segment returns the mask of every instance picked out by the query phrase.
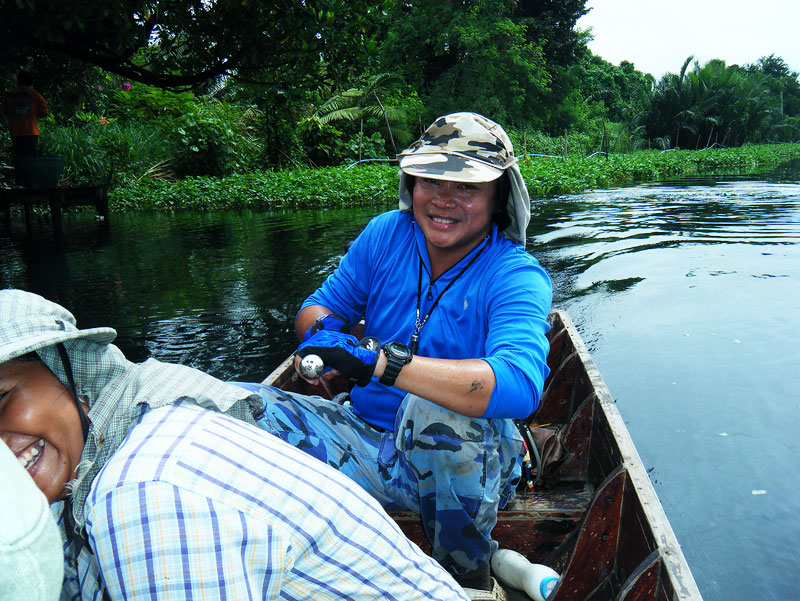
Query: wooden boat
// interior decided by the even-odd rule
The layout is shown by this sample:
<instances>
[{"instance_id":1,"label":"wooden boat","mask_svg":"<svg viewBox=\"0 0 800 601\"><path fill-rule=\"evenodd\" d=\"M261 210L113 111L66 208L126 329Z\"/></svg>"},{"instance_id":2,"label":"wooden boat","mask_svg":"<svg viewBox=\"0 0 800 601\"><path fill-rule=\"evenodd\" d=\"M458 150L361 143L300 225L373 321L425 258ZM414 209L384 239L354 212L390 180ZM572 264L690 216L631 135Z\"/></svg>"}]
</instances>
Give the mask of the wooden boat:
<instances>
[{"instance_id":1,"label":"wooden boat","mask_svg":"<svg viewBox=\"0 0 800 601\"><path fill-rule=\"evenodd\" d=\"M700 593L646 471L611 396L572 321L564 311L554 310L550 315L550 349L548 361L551 372L547 380L539 408L531 418L537 423L563 427L562 439L569 455L559 469L558 481L529 492L522 487L517 496L500 514L493 535L502 548L517 550L532 562L548 565L561 574L561 579L547 601L701 601ZM330 397L345 383L341 377L312 386L294 373L290 357L264 381L286 390ZM393 513L404 532L423 549L430 550L418 516L412 513ZM510 601L529 599L524 593L506 588Z\"/></svg>"}]
</instances>

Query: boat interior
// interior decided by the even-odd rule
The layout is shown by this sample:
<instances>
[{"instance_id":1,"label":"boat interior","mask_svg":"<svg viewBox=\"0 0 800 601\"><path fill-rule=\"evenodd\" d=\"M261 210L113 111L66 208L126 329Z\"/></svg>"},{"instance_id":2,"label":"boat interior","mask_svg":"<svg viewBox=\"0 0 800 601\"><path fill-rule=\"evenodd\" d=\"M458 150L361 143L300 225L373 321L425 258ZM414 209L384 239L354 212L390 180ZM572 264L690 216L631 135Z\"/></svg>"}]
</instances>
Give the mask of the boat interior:
<instances>
[{"instance_id":1,"label":"boat interior","mask_svg":"<svg viewBox=\"0 0 800 601\"><path fill-rule=\"evenodd\" d=\"M702 599L647 474L613 400L572 321L564 311L554 310L550 315L549 373L538 410L527 420L532 426L556 429L567 453L556 473L542 473L543 478L530 487L524 477L516 497L500 512L493 536L501 548L515 549L533 563L545 564L557 571L562 577L547 601L608 601ZM289 359L264 381L286 390L330 398L348 384L341 376L322 379L314 386L296 375ZM427 552L431 550L418 515L408 512L391 513L406 535ZM509 601L529 600L524 592L505 587Z\"/></svg>"}]
</instances>

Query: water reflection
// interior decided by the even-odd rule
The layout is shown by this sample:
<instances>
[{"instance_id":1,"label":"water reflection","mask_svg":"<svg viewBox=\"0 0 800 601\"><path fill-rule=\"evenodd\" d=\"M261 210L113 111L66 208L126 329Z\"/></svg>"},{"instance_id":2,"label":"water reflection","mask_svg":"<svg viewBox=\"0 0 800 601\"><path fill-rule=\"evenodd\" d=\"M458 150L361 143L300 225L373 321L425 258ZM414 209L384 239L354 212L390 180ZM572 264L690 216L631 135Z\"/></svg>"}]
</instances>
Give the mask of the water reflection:
<instances>
[{"instance_id":1,"label":"water reflection","mask_svg":"<svg viewBox=\"0 0 800 601\"><path fill-rule=\"evenodd\" d=\"M740 598L789 599L800 589L797 573L800 503L794 482L800 455L795 435L800 425L800 395L797 391L800 271L800 161L752 181L742 177L700 178L595 191L534 202L528 247L552 275L556 305L567 309L583 334L619 406L707 601ZM223 378L260 379L294 349L293 319L299 302L333 269L345 246L378 210L366 208L331 211L144 214L112 215L109 231L101 232L89 214L66 215L64 239L56 242L41 223L27 239L16 224L11 237L0 235L0 284L36 291L71 308L82 326L113 325L119 330L119 345L135 361L149 356L194 365ZM767 490L767 495L753 496L751 490Z\"/></svg>"},{"instance_id":2,"label":"water reflection","mask_svg":"<svg viewBox=\"0 0 800 601\"><path fill-rule=\"evenodd\" d=\"M54 239L43 223L27 238L21 223L12 233L14 242L2 236L3 255L0 261L0 284L36 291L71 308L83 325L113 324L119 331L119 344L134 361L149 357L191 364L225 378L257 378L294 349L293 320L299 300L308 294L334 266L348 241L356 236L375 210L364 209L336 211L124 214L113 216L110 236L98 240L94 220L87 214L71 214L65 218L66 242Z\"/></svg>"}]
</instances>

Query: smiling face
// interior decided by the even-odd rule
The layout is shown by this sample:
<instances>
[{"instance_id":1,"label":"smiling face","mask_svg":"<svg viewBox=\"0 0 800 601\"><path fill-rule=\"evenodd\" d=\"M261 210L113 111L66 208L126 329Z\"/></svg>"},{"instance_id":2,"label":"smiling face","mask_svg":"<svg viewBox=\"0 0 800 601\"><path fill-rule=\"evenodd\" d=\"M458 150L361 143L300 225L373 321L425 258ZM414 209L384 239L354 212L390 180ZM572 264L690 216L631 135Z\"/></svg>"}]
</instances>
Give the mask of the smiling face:
<instances>
[{"instance_id":1,"label":"smiling face","mask_svg":"<svg viewBox=\"0 0 800 601\"><path fill-rule=\"evenodd\" d=\"M491 230L493 201L496 182L476 183L467 183L416 177L413 191L413 210L415 218L425 236L431 261L441 263L441 271L446 270L480 243Z\"/></svg>"},{"instance_id":2,"label":"smiling face","mask_svg":"<svg viewBox=\"0 0 800 601\"><path fill-rule=\"evenodd\" d=\"M30 361L12 362L0 364L0 437L17 457L50 502L64 498L66 492L63 486L73 478L84 444L77 408L68 391L44 364Z\"/></svg>"}]
</instances>

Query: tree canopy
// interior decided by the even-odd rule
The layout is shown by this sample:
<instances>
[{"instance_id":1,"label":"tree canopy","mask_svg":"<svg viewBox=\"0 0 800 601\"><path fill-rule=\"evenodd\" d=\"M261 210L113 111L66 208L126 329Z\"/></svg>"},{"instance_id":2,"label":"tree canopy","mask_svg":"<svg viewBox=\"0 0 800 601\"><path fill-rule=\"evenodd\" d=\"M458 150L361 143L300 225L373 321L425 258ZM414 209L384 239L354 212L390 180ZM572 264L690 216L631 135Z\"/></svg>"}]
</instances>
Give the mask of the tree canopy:
<instances>
[{"instance_id":1,"label":"tree canopy","mask_svg":"<svg viewBox=\"0 0 800 601\"><path fill-rule=\"evenodd\" d=\"M773 56L764 58L746 68L716 59L701 65L689 56L678 73L667 73L655 86L643 119L648 139L661 140L661 145L667 147L702 148L713 144L736 145L751 142L791 140L797 135L800 92L796 73L792 73L782 60Z\"/></svg>"},{"instance_id":2,"label":"tree canopy","mask_svg":"<svg viewBox=\"0 0 800 601\"><path fill-rule=\"evenodd\" d=\"M33 71L37 87L47 98L62 141L58 152L89 155L96 166L113 165L160 164L178 176L203 173L222 175L249 169L331 165L366 157L389 159L437 116L457 110L477 111L502 123L527 152L561 153L567 149L619 151L652 146L694 148L759 141L791 141L800 138L800 80L782 59L771 54L743 67L714 60L700 66L690 57L680 70L657 81L625 60L616 66L589 52L590 31L576 29L577 20L588 11L585 0L380 0L371 3L346 0L65 0L49 3L33 0L0 0L4 15L0 28L0 85L13 86L13 74L21 68Z\"/></svg>"},{"instance_id":3,"label":"tree canopy","mask_svg":"<svg viewBox=\"0 0 800 601\"><path fill-rule=\"evenodd\" d=\"M382 56L384 68L398 72L417 89L427 108L427 117L431 118L449 111L468 109L493 115L496 119L520 124L530 120L540 121L553 83L561 68L575 63L582 47L579 34L573 30L577 19L586 12L584 0L489 0L454 2L447 0L431 0L419 4L398 0L394 5Z\"/></svg>"},{"instance_id":4,"label":"tree canopy","mask_svg":"<svg viewBox=\"0 0 800 601\"><path fill-rule=\"evenodd\" d=\"M3 4L2 34L0 46L6 65L36 54L56 61L60 57L75 59L130 79L169 89L192 87L224 75L257 81L272 80L277 84L289 85L301 74L316 74L320 63L337 64L337 74L348 76L363 65L364 58L378 50L373 38L383 10L380 2L350 2L346 0L279 0L273 3L254 0L218 0L203 2L191 0L66 0L44 3L33 0L5 0Z\"/></svg>"}]
</instances>

